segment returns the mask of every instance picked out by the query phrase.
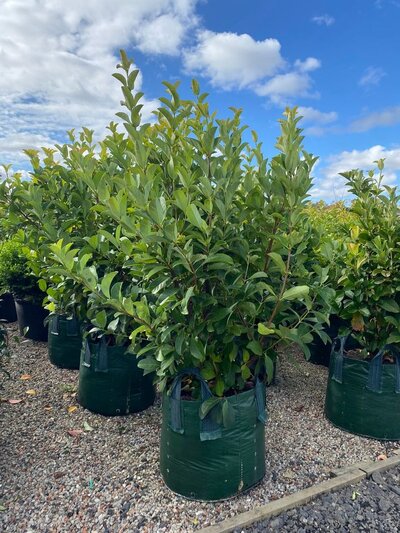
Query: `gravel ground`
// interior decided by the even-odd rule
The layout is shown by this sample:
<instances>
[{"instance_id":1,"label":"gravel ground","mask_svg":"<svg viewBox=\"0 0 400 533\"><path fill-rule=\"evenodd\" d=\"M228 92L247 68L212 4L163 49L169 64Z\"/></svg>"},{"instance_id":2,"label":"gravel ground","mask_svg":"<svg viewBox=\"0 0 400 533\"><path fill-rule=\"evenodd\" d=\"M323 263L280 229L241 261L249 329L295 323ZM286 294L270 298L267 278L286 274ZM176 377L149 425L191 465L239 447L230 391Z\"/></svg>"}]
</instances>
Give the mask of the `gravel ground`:
<instances>
[{"instance_id":1,"label":"gravel ground","mask_svg":"<svg viewBox=\"0 0 400 533\"><path fill-rule=\"evenodd\" d=\"M1 378L0 403L0 531L15 532L144 532L190 532L263 504L328 478L330 469L363 460L372 460L382 453L388 455L397 444L381 443L347 434L331 426L322 416L327 375L326 368L305 363L297 353L287 353L280 364L277 384L268 389L267 400L270 415L266 435L266 475L263 481L248 493L224 502L208 503L188 501L171 493L163 484L158 468L160 415L159 403L142 413L123 417L108 418L91 413L78 405L76 399L78 372L58 369L48 362L46 343L27 341L19 344L12 342L12 355L7 367L11 375L10 381ZM15 326L10 326L10 333L16 332ZM22 400L17 404L9 400Z\"/></svg>"},{"instance_id":2,"label":"gravel ground","mask_svg":"<svg viewBox=\"0 0 400 533\"><path fill-rule=\"evenodd\" d=\"M355 533L361 532L376 533L398 533L400 517L400 467L383 474L377 473L370 478L352 487L347 487L339 491L322 496L306 506L291 510L276 517L259 523L242 531L248 533L265 533L278 531L296 533L320 532Z\"/></svg>"}]
</instances>

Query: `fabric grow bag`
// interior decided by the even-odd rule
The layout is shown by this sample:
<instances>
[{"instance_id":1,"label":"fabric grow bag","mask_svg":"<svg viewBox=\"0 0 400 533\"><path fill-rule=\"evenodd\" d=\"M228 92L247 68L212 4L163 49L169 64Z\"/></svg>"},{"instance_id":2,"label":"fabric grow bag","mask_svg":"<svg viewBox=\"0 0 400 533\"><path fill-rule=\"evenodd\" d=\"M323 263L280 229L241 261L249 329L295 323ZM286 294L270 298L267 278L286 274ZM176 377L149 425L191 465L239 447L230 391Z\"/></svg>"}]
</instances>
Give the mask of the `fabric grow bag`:
<instances>
[{"instance_id":1,"label":"fabric grow bag","mask_svg":"<svg viewBox=\"0 0 400 533\"><path fill-rule=\"evenodd\" d=\"M162 424L160 458L160 467L162 476L167 486L174 492L191 499L211 501L232 497L251 487L261 480L265 474L265 424L266 420L265 401L265 386L259 381L254 389L226 398L235 411L235 422L231 428L220 427L208 414L204 420L200 420L199 409L203 401L211 397L212 393L196 368L181 372L175 379L169 394L164 393L162 408ZM181 382L184 375L195 375L201 383L201 400L181 400Z\"/></svg>"},{"instance_id":2,"label":"fabric grow bag","mask_svg":"<svg viewBox=\"0 0 400 533\"><path fill-rule=\"evenodd\" d=\"M375 356L370 362L352 359L344 355L346 338L336 339L332 349L331 361L326 395L325 410L326 417L337 427L355 434L381 440L400 440L400 353L395 347L388 345ZM395 358L395 364L383 364L383 352L390 352Z\"/></svg>"},{"instance_id":3,"label":"fabric grow bag","mask_svg":"<svg viewBox=\"0 0 400 533\"><path fill-rule=\"evenodd\" d=\"M80 363L80 357L82 345L82 337L79 323L76 318L68 318L63 315L51 315L48 324L48 348L49 358L51 362L58 367L69 369L79 369Z\"/></svg>"},{"instance_id":4,"label":"fabric grow bag","mask_svg":"<svg viewBox=\"0 0 400 533\"><path fill-rule=\"evenodd\" d=\"M17 319L15 304L13 296L11 293L5 293L0 296L0 320L4 320L8 322L15 322Z\"/></svg>"},{"instance_id":5,"label":"fabric grow bag","mask_svg":"<svg viewBox=\"0 0 400 533\"><path fill-rule=\"evenodd\" d=\"M31 302L20 300L15 300L15 304L20 334L25 336L26 338L38 341L47 341L48 337L48 329L44 322L49 313L39 305ZM24 333L25 328L29 328L25 334Z\"/></svg>"},{"instance_id":6,"label":"fabric grow bag","mask_svg":"<svg viewBox=\"0 0 400 533\"><path fill-rule=\"evenodd\" d=\"M155 392L152 382L153 375L143 375L143 371L137 366L137 359L135 355L127 352L127 346L108 346L105 341L95 342L86 339L82 346L79 377L78 401L84 407L94 412L108 416L121 415L142 411L154 403Z\"/></svg>"}]
</instances>

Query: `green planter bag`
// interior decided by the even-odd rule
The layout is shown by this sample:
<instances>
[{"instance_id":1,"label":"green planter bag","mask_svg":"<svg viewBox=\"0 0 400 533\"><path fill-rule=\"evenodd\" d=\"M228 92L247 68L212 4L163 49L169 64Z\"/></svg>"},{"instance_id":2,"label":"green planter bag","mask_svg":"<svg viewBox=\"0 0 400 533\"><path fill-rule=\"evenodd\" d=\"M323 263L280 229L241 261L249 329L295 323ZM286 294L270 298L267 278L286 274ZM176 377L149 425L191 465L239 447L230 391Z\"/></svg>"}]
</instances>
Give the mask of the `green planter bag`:
<instances>
[{"instance_id":1,"label":"green planter bag","mask_svg":"<svg viewBox=\"0 0 400 533\"><path fill-rule=\"evenodd\" d=\"M355 434L381 440L400 440L400 354L396 348L390 345L381 350L370 362L352 359L344 355L346 337L335 340L332 351L325 406L326 417L337 427ZM389 352L395 357L395 364L383 364L383 352Z\"/></svg>"},{"instance_id":2,"label":"green planter bag","mask_svg":"<svg viewBox=\"0 0 400 533\"><path fill-rule=\"evenodd\" d=\"M121 415L142 411L153 404L155 396L155 392L152 382L152 375L143 376L143 371L137 367L137 359L135 355L127 352L127 346L108 346L103 339L97 343L87 340L83 343L80 365L78 401L84 407L94 412L108 416Z\"/></svg>"},{"instance_id":3,"label":"green planter bag","mask_svg":"<svg viewBox=\"0 0 400 533\"><path fill-rule=\"evenodd\" d=\"M254 389L227 398L235 414L235 419L231 428L225 428L215 422L210 414L202 421L199 416L199 410L202 403L213 395L197 369L182 371L173 381L170 394L164 394L162 409L162 425L160 459L161 474L167 486L174 492L191 499L212 501L232 497L250 488L265 476L265 425L266 420L265 401L265 386L259 381ZM181 380L186 375L194 375L201 383L201 400L181 400Z\"/></svg>"},{"instance_id":4,"label":"green planter bag","mask_svg":"<svg viewBox=\"0 0 400 533\"><path fill-rule=\"evenodd\" d=\"M68 318L62 315L51 315L49 319L48 328L48 348L49 358L51 362L58 367L69 369L79 369L82 344L82 337L79 323L76 318Z\"/></svg>"}]
</instances>

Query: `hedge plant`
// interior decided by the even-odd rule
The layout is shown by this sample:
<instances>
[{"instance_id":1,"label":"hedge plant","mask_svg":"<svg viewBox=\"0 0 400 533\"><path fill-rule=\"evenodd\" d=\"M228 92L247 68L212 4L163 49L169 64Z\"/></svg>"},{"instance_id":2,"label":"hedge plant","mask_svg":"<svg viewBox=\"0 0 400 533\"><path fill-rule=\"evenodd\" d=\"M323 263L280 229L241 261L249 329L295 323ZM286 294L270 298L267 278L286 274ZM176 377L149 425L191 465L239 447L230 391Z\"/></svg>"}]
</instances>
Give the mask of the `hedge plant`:
<instances>
[{"instance_id":1,"label":"hedge plant","mask_svg":"<svg viewBox=\"0 0 400 533\"><path fill-rule=\"evenodd\" d=\"M332 292L327 286L327 269L308 265L305 251L312 232L303 211L311 184L311 172L316 159L304 150L296 110L287 110L281 125L282 132L277 144L279 153L268 163L255 133L252 146L244 140L240 111L233 109L231 118L219 119L209 109L205 94L201 93L197 81L192 81L194 100L181 100L177 84L164 83L168 97L162 97L155 124L143 124L140 115L142 94L135 92L135 81L138 71L131 69L131 63L122 52L122 62L115 76L121 83L125 110L117 114L125 126L126 135L117 134L114 127L101 145L107 152L110 164L96 184L91 172L85 172L84 181L98 193L99 204L95 210L114 223L114 231L98 232L124 260L123 269L130 281L121 282L118 271L105 272L99 269L93 256L62 240L52 246L53 258L60 263L59 271L82 282L97 303L99 312L91 321L101 323L102 329L115 328L122 322L132 341L132 348L142 359L139 364L146 372L155 372L161 389L184 367L198 367L216 395L221 396L252 386L257 376L271 375L277 346L295 342L307 353L312 331L320 331L328 316ZM104 308L113 310L112 317Z\"/></svg>"},{"instance_id":2,"label":"hedge plant","mask_svg":"<svg viewBox=\"0 0 400 533\"><path fill-rule=\"evenodd\" d=\"M37 304L41 304L45 295L39 288L39 280L32 271L31 266L31 261L34 261L34 253L26 249L17 235L14 238L0 243L0 293L10 292L18 300L28 301Z\"/></svg>"},{"instance_id":3,"label":"hedge plant","mask_svg":"<svg viewBox=\"0 0 400 533\"><path fill-rule=\"evenodd\" d=\"M55 265L50 253L50 245L62 238L65 243L70 243L89 253L97 254L97 231L103 226L95 208L98 202L96 188L90 189L85 182L85 175L101 175L107 162L101 157L94 157L96 146L92 143L93 132L85 128L79 134L69 131L69 143L51 148L43 149L43 157L37 150L25 150L32 164L31 180L22 180L18 174L8 175L1 192L2 205L7 207L6 211L9 220L13 225L14 229L23 228L22 236L26 247L34 252L35 261L30 265L40 280L40 287L48 293L46 306L49 311L69 316L74 315L82 320L86 319L87 309L87 297L77 280L65 276L51 268ZM90 239L95 236L95 241Z\"/></svg>"},{"instance_id":4,"label":"hedge plant","mask_svg":"<svg viewBox=\"0 0 400 533\"><path fill-rule=\"evenodd\" d=\"M341 174L346 178L349 190L355 197L351 209L357 218L357 224L351 228L341 276L339 280L341 305L340 315L351 322L351 331L361 346L364 357L371 358L387 344L400 345L400 300L399 296L400 284L400 249L399 244L400 228L398 203L400 198L397 188L384 185L384 161L380 159L377 163L377 173L372 170L365 175L360 169Z\"/></svg>"}]
</instances>

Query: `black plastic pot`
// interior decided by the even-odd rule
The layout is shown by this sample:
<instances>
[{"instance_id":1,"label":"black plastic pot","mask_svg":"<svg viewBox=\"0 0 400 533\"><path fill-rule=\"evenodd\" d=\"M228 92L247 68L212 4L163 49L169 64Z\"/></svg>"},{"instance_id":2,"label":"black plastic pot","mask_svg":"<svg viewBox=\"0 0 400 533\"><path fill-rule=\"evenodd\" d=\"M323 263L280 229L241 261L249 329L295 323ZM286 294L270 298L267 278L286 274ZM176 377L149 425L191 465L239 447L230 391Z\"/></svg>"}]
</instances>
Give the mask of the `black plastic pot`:
<instances>
[{"instance_id":1,"label":"black plastic pot","mask_svg":"<svg viewBox=\"0 0 400 533\"><path fill-rule=\"evenodd\" d=\"M47 341L48 335L48 330L47 325L44 325L44 321L50 313L39 305L29 302L21 300L15 300L16 310L20 334L25 336L26 338L38 341ZM25 334L24 333L25 328L29 328Z\"/></svg>"},{"instance_id":2,"label":"black plastic pot","mask_svg":"<svg viewBox=\"0 0 400 533\"><path fill-rule=\"evenodd\" d=\"M372 361L357 360L345 356L346 339L342 339L335 342L332 352L326 396L325 407L325 413L328 420L338 427L351 433L380 440L400 440L400 353L394 347L388 346L384 350L391 352L395 358L396 364L383 363L383 349L378 353Z\"/></svg>"},{"instance_id":3,"label":"black plastic pot","mask_svg":"<svg viewBox=\"0 0 400 533\"><path fill-rule=\"evenodd\" d=\"M85 341L82 348L80 365L78 401L84 407L96 413L108 416L121 415L142 411L153 404L155 396L155 391L152 383L153 375L144 376L142 370L137 365L137 359L135 355L127 352L127 348L123 346L109 346L104 342L97 342Z\"/></svg>"},{"instance_id":4,"label":"black plastic pot","mask_svg":"<svg viewBox=\"0 0 400 533\"><path fill-rule=\"evenodd\" d=\"M195 368L180 373L172 383L171 393L163 395L160 459L161 474L167 486L174 492L191 499L210 501L225 499L237 495L258 483L265 476L265 386L259 382L255 388L227 398L235 414L235 418L231 427L226 428L216 423L210 413L204 420L200 419L199 410L203 401L212 396L207 384ZM184 375L195 375L201 382L202 399L194 401L181 399L181 380Z\"/></svg>"},{"instance_id":5,"label":"black plastic pot","mask_svg":"<svg viewBox=\"0 0 400 533\"><path fill-rule=\"evenodd\" d=\"M73 369L79 369L82 344L82 336L79 322L75 318L71 318L61 315L51 315L49 319L48 330L48 348L49 358L52 363L60 368Z\"/></svg>"},{"instance_id":6,"label":"black plastic pot","mask_svg":"<svg viewBox=\"0 0 400 533\"><path fill-rule=\"evenodd\" d=\"M4 320L8 322L15 322L17 319L15 304L13 296L11 293L3 293L0 297L0 320Z\"/></svg>"},{"instance_id":7,"label":"black plastic pot","mask_svg":"<svg viewBox=\"0 0 400 533\"><path fill-rule=\"evenodd\" d=\"M336 315L330 315L330 325L324 326L324 331L332 341L325 344L318 335L314 335L314 341L309 346L311 354L309 361L312 363L329 367L331 351L332 351L332 342L338 337L340 328L348 326L348 321L342 319Z\"/></svg>"}]
</instances>

